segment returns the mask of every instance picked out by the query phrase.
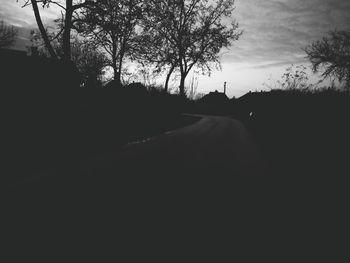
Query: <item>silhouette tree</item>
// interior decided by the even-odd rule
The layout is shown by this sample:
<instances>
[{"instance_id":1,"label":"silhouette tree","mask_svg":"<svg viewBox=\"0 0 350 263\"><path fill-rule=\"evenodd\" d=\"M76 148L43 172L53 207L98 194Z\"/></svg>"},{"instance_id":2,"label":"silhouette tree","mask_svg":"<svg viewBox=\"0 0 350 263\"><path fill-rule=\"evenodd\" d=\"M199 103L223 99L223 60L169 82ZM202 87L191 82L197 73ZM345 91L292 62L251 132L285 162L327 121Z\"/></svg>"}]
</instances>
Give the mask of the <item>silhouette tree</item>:
<instances>
[{"instance_id":1,"label":"silhouette tree","mask_svg":"<svg viewBox=\"0 0 350 263\"><path fill-rule=\"evenodd\" d=\"M132 58L140 63L145 66L151 67L154 66L154 73L159 74L165 71L166 72L166 78L164 86L164 91L168 93L169 87L169 82L172 74L177 68L177 62L178 60L173 47L167 38L159 32L156 28L152 27L152 23L148 23L152 18L149 19L143 19L143 25L144 29L142 34L138 35L136 43L137 43L135 52L133 53Z\"/></svg>"},{"instance_id":2,"label":"silhouette tree","mask_svg":"<svg viewBox=\"0 0 350 263\"><path fill-rule=\"evenodd\" d=\"M79 40L79 38L75 38L75 39L71 44L71 51L72 61L74 62L82 76L82 80L84 84L84 87L100 87L102 84L102 77L104 73L104 69L108 64L108 60L104 52L102 52L98 49L94 48L96 47L87 40Z\"/></svg>"},{"instance_id":3,"label":"silhouette tree","mask_svg":"<svg viewBox=\"0 0 350 263\"><path fill-rule=\"evenodd\" d=\"M219 54L223 47L229 47L235 39L237 41L241 33L238 29L238 24L234 21L224 22L224 19L230 20L234 7L234 0L218 0L214 1L186 0L171 1L165 0L151 0L147 2L147 15L144 20L144 30L142 34L148 35L149 45L156 45L149 51L153 53L152 59L159 65L165 64L169 65L169 69L168 78L174 68L178 68L180 75L180 83L179 90L181 96L185 97L185 80L188 74L194 66L198 67L204 73L210 74L213 66L220 67ZM156 54L160 50L160 54Z\"/></svg>"},{"instance_id":4,"label":"silhouette tree","mask_svg":"<svg viewBox=\"0 0 350 263\"><path fill-rule=\"evenodd\" d=\"M325 70L322 75L324 78L329 77L334 77L341 81L345 81L349 87L350 85L350 31L331 31L328 37L325 37L321 40L316 41L311 44L304 49L307 55L313 66L313 70L316 72L319 71L320 67L324 66Z\"/></svg>"},{"instance_id":5,"label":"silhouette tree","mask_svg":"<svg viewBox=\"0 0 350 263\"><path fill-rule=\"evenodd\" d=\"M86 37L104 49L104 51L110 56L110 65L113 69L114 73L114 80L120 83L121 81L121 74L123 71L123 64L126 57L134 50L135 46L136 28L142 13L142 1L138 0L100 0L94 7L85 9L80 16L79 22L79 31Z\"/></svg>"},{"instance_id":6,"label":"silhouette tree","mask_svg":"<svg viewBox=\"0 0 350 263\"><path fill-rule=\"evenodd\" d=\"M71 32L75 25L74 26L75 21L74 17L78 15L79 11L83 8L87 8L88 6L92 6L98 1L94 0L65 0L64 3L66 4L62 4L62 1L46 0L24 0L24 7L31 5L33 9L34 13L42 38L49 53L52 58L59 59L53 48L51 42L49 35L46 29L43 24L39 10L38 3L40 3L43 8L48 8L52 5L56 5L62 9L62 28L57 35L62 35L62 39L63 55L61 58L67 61L71 61Z\"/></svg>"},{"instance_id":7,"label":"silhouette tree","mask_svg":"<svg viewBox=\"0 0 350 263\"><path fill-rule=\"evenodd\" d=\"M108 64L108 60L104 52L96 48L95 44L80 38L77 35L71 39L71 60L75 65L79 71L82 77L83 82L85 87L90 86L100 86L101 84L102 75L104 74L104 69ZM43 40L41 34L33 30L32 30L30 39L32 43L31 49L36 50L38 55L45 57L50 57L49 52L43 44ZM62 57L64 52L61 39L58 38L51 41L50 43L55 53L58 57Z\"/></svg>"},{"instance_id":8,"label":"silhouette tree","mask_svg":"<svg viewBox=\"0 0 350 263\"><path fill-rule=\"evenodd\" d=\"M292 64L286 68L285 71L279 80L275 80L271 78L269 79L270 83L263 83L263 87L264 86L271 90L279 90L296 91L309 92L316 89L322 80L315 83L310 82L309 76L307 72L307 67L303 65L294 65Z\"/></svg>"},{"instance_id":9,"label":"silhouette tree","mask_svg":"<svg viewBox=\"0 0 350 263\"><path fill-rule=\"evenodd\" d=\"M15 43L15 39L17 35L17 30L12 26L10 26L6 25L4 21L2 19L0 22L0 48L5 47L7 47L12 45Z\"/></svg>"}]
</instances>

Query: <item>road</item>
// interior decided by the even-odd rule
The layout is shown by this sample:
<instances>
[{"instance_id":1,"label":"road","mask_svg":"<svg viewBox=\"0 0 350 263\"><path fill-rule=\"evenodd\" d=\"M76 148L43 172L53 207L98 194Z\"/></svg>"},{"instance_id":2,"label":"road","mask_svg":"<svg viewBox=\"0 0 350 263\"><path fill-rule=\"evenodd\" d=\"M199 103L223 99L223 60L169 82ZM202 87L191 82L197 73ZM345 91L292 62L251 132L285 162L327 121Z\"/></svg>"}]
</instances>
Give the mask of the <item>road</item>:
<instances>
[{"instance_id":1,"label":"road","mask_svg":"<svg viewBox=\"0 0 350 263\"><path fill-rule=\"evenodd\" d=\"M131 143L116 151L95 155L87 159L81 160L78 167L61 171L44 172L39 175L28 178L18 184L25 187L37 186L41 188L55 188L59 191L70 186L74 189L85 185L89 188L98 186L103 187L116 185L134 189L137 185L141 188L147 187L151 189L166 185L181 185L185 182L190 185L200 182L204 184L210 184L215 182L219 184L229 183L231 179L240 176L258 176L263 174L264 169L255 145L244 126L238 121L228 117L196 115L199 120L191 125L140 141Z\"/></svg>"},{"instance_id":2,"label":"road","mask_svg":"<svg viewBox=\"0 0 350 263\"><path fill-rule=\"evenodd\" d=\"M137 176L142 174L167 176L169 174L180 176L186 176L190 175L195 176L210 175L215 176L219 175L232 176L253 176L262 174L262 167L257 149L244 126L238 121L228 117L210 116L199 115L200 120L189 126L173 131L168 132L156 137L147 139L143 141L131 143L116 153L102 156L99 157L93 173L99 173L102 169L113 172L122 170L127 174L132 174Z\"/></svg>"},{"instance_id":3,"label":"road","mask_svg":"<svg viewBox=\"0 0 350 263\"><path fill-rule=\"evenodd\" d=\"M186 178L225 176L232 177L261 175L263 171L258 152L254 143L242 123L229 117L198 115L192 115L199 119L191 125L140 141L131 143L116 151L94 155L79 161L79 166L72 168L65 168L59 172L56 170L43 172L25 179L24 183L48 182L55 183L59 180L66 184L67 176L71 181L76 180L79 185L81 178L91 178L94 182L96 178L113 179L131 177L141 179L145 177L164 180L171 177Z\"/></svg>"}]
</instances>

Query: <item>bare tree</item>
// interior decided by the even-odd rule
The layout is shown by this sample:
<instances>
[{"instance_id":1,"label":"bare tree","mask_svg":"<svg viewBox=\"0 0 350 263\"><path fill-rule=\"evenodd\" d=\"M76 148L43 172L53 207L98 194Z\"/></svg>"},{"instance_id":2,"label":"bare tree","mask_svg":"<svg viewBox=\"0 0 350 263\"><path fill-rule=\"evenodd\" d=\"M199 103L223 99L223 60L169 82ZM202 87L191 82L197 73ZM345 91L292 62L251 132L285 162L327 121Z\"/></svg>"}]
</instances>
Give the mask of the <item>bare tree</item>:
<instances>
[{"instance_id":1,"label":"bare tree","mask_svg":"<svg viewBox=\"0 0 350 263\"><path fill-rule=\"evenodd\" d=\"M316 41L311 44L304 49L307 55L313 66L313 69L316 73L322 67L326 68L322 74L323 78L329 77L333 77L341 81L345 81L349 87L350 85L350 31L331 31L328 37L325 37L321 40Z\"/></svg>"},{"instance_id":2,"label":"bare tree","mask_svg":"<svg viewBox=\"0 0 350 263\"><path fill-rule=\"evenodd\" d=\"M74 41L72 41L71 46L71 56L73 61L77 67L83 78L82 80L85 87L100 87L102 82L102 77L104 73L104 69L108 64L108 60L104 52L102 52L98 49L94 48L96 47L87 40L80 40L76 37Z\"/></svg>"},{"instance_id":3,"label":"bare tree","mask_svg":"<svg viewBox=\"0 0 350 263\"><path fill-rule=\"evenodd\" d=\"M163 36L155 27L152 27L152 20L149 18L143 20L143 24L144 28L143 32L137 37L137 42L136 49L132 57L133 59L146 66L150 68L154 67L154 74L161 74L162 72L166 72L166 78L164 86L164 91L168 93L169 87L169 83L171 76L178 66L177 61L177 57L171 44L168 39Z\"/></svg>"},{"instance_id":4,"label":"bare tree","mask_svg":"<svg viewBox=\"0 0 350 263\"><path fill-rule=\"evenodd\" d=\"M87 40L82 39L75 35L71 41L71 60L75 65L79 71L81 75L83 83L85 87L90 86L100 86L104 72L104 68L108 65L108 60L104 52L99 49L97 49L95 45ZM32 43L31 48L32 52L34 51L40 56L47 57L51 57L48 51L43 43L42 37L40 33L32 30L30 39ZM55 53L59 57L63 57L63 47L61 39L58 38L51 41L50 43Z\"/></svg>"},{"instance_id":5,"label":"bare tree","mask_svg":"<svg viewBox=\"0 0 350 263\"><path fill-rule=\"evenodd\" d=\"M58 33L58 35L62 34L62 38L63 54L62 59L69 61L71 60L71 30L75 27L74 22L74 16L77 16L80 10L89 6L93 6L97 0L67 0L63 1L57 0L58 1L50 0L24 0L24 7L31 5L33 9L34 13L42 38L49 53L52 58L59 59L53 48L51 42L49 35L46 29L43 24L41 17L39 8L37 3L40 3L43 8L48 8L52 5L56 5L62 9L62 29ZM59 36L54 37L56 38Z\"/></svg>"},{"instance_id":6,"label":"bare tree","mask_svg":"<svg viewBox=\"0 0 350 263\"><path fill-rule=\"evenodd\" d=\"M149 0L147 4L148 15L147 15L143 34L150 34L148 47L153 43L159 45L153 49L156 53L161 48L164 52L164 56L153 56L156 58L160 58L164 64L169 64L169 75L174 68L178 68L180 75L180 83L179 90L181 96L185 97L185 81L188 74L194 66L209 74L214 66L220 68L220 52L222 48L226 48L230 46L234 40L238 40L241 33L238 29L238 24L234 21L224 22L224 19L229 20L234 9L234 0L214 0L216 1L202 0ZM161 39L156 42L152 42L154 39L154 35ZM172 53L166 54L166 50Z\"/></svg>"},{"instance_id":7,"label":"bare tree","mask_svg":"<svg viewBox=\"0 0 350 263\"><path fill-rule=\"evenodd\" d=\"M4 47L8 47L14 44L17 34L17 30L12 26L10 26L6 25L4 21L2 19L0 22L0 48Z\"/></svg>"},{"instance_id":8,"label":"bare tree","mask_svg":"<svg viewBox=\"0 0 350 263\"><path fill-rule=\"evenodd\" d=\"M123 70L124 59L134 50L136 32L136 28L142 13L141 0L101 0L92 8L85 9L80 18L80 31L86 37L104 49L104 51L110 56L110 65L113 69L114 73L114 80L120 83Z\"/></svg>"}]
</instances>

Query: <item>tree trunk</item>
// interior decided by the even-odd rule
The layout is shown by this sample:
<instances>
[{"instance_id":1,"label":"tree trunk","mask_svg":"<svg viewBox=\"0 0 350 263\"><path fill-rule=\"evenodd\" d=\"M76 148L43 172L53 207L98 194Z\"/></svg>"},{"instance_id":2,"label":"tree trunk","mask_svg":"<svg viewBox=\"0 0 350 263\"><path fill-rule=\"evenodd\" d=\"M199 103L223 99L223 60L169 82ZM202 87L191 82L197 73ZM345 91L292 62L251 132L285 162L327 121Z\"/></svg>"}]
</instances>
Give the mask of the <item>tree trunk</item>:
<instances>
[{"instance_id":1,"label":"tree trunk","mask_svg":"<svg viewBox=\"0 0 350 263\"><path fill-rule=\"evenodd\" d=\"M31 0L32 5L37 23L42 37L46 47L51 57L55 59L59 59L58 58L51 44L46 31L44 27L41 19L40 14L36 0Z\"/></svg>"},{"instance_id":2,"label":"tree trunk","mask_svg":"<svg viewBox=\"0 0 350 263\"><path fill-rule=\"evenodd\" d=\"M117 68L114 76L114 80L119 84L121 84L121 73Z\"/></svg>"},{"instance_id":3,"label":"tree trunk","mask_svg":"<svg viewBox=\"0 0 350 263\"><path fill-rule=\"evenodd\" d=\"M168 86L170 79L171 76L175 68L176 67L172 66L169 71L166 78L165 87L165 92L168 93Z\"/></svg>"},{"instance_id":4,"label":"tree trunk","mask_svg":"<svg viewBox=\"0 0 350 263\"><path fill-rule=\"evenodd\" d=\"M118 81L118 79L120 80L118 69L116 64L117 62L115 58L112 58L112 60L113 66L112 64L113 70L114 75L113 73L114 77L112 78L116 81Z\"/></svg>"},{"instance_id":5,"label":"tree trunk","mask_svg":"<svg viewBox=\"0 0 350 263\"><path fill-rule=\"evenodd\" d=\"M66 3L65 23L64 27L63 38L63 56L64 60L69 61L71 60L71 45L70 41L72 24L73 9L73 5L72 0L67 0Z\"/></svg>"},{"instance_id":6,"label":"tree trunk","mask_svg":"<svg viewBox=\"0 0 350 263\"><path fill-rule=\"evenodd\" d=\"M185 81L187 74L185 73L181 73L181 77L179 90L180 92L180 96L185 98L186 97L185 88Z\"/></svg>"},{"instance_id":7,"label":"tree trunk","mask_svg":"<svg viewBox=\"0 0 350 263\"><path fill-rule=\"evenodd\" d=\"M123 55L121 52L120 55L118 67L118 77L117 79L118 83L121 83L121 75L122 69L123 59Z\"/></svg>"},{"instance_id":8,"label":"tree trunk","mask_svg":"<svg viewBox=\"0 0 350 263\"><path fill-rule=\"evenodd\" d=\"M117 57L117 46L115 36L112 31L112 36L111 34L112 40L112 65L114 73L114 81L120 84L120 73L119 69L117 65L118 64Z\"/></svg>"},{"instance_id":9,"label":"tree trunk","mask_svg":"<svg viewBox=\"0 0 350 263\"><path fill-rule=\"evenodd\" d=\"M116 76L115 80L119 82L117 83L123 83L121 82L122 70L122 59L119 59L118 66L118 72Z\"/></svg>"}]
</instances>

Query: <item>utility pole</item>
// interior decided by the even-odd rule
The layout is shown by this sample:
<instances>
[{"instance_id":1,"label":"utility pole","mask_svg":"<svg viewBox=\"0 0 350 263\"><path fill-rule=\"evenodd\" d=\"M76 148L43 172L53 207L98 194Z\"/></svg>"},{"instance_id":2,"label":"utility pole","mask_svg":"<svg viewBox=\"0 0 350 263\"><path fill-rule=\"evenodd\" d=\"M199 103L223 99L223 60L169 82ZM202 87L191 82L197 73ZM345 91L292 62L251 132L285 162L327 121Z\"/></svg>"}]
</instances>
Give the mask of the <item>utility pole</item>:
<instances>
[{"instance_id":1,"label":"utility pole","mask_svg":"<svg viewBox=\"0 0 350 263\"><path fill-rule=\"evenodd\" d=\"M226 96L226 86L227 82L225 80L224 85L224 93Z\"/></svg>"}]
</instances>

